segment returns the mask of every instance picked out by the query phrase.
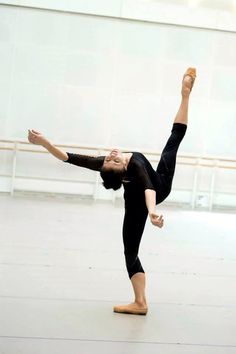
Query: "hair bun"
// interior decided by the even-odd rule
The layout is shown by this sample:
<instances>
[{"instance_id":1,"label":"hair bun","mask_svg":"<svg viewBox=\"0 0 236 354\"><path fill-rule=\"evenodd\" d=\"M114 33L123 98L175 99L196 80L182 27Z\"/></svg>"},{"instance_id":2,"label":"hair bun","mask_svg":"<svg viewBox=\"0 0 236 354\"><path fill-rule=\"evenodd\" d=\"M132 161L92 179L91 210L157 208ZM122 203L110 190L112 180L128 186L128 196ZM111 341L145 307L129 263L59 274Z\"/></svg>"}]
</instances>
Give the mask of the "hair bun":
<instances>
[{"instance_id":1,"label":"hair bun","mask_svg":"<svg viewBox=\"0 0 236 354\"><path fill-rule=\"evenodd\" d=\"M110 169L112 170L101 170L100 174L102 179L103 179L103 185L106 189L110 189L117 190L122 186L123 177L124 179L125 170L114 170Z\"/></svg>"}]
</instances>

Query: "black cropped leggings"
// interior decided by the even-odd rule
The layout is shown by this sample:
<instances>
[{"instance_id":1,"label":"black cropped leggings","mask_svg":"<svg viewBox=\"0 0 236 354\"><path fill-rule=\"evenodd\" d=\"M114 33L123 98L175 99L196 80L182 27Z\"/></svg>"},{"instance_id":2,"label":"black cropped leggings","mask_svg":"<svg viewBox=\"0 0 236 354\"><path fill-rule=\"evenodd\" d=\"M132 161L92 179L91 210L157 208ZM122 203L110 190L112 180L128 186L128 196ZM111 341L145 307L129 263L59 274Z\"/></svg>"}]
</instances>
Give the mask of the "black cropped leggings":
<instances>
[{"instance_id":1,"label":"black cropped leggings","mask_svg":"<svg viewBox=\"0 0 236 354\"><path fill-rule=\"evenodd\" d=\"M128 202L125 210L125 214L123 224L123 235L124 251L127 270L130 278L135 274L139 272L144 272L138 256L139 247L147 218L148 212L145 203L138 205L132 205L132 201L129 206ZM187 127L187 125L180 123L174 123L170 136L162 152L161 157L156 170L156 173L160 175L166 181L163 185L166 189L166 195L167 197L170 191L175 170L177 152L180 144L185 134Z\"/></svg>"}]
</instances>

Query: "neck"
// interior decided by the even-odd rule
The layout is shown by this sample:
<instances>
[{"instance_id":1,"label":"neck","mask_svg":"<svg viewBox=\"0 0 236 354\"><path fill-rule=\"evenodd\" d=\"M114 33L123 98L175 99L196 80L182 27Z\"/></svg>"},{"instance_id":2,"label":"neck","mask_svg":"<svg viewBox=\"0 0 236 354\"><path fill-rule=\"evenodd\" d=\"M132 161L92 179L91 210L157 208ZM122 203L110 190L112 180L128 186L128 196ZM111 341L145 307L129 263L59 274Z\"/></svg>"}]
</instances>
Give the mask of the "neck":
<instances>
[{"instance_id":1,"label":"neck","mask_svg":"<svg viewBox=\"0 0 236 354\"><path fill-rule=\"evenodd\" d=\"M130 158L132 154L133 153L122 153L123 157L122 155L123 159L123 161L125 169L127 169L128 164L130 160Z\"/></svg>"}]
</instances>

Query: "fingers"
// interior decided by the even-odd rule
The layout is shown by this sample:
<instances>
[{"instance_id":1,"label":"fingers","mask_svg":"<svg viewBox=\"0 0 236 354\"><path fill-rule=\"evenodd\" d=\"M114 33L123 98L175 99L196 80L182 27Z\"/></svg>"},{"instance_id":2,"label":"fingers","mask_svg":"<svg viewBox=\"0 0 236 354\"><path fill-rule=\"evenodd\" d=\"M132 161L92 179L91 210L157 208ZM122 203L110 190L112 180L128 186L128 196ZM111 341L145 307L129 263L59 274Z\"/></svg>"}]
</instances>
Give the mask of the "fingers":
<instances>
[{"instance_id":1,"label":"fingers","mask_svg":"<svg viewBox=\"0 0 236 354\"><path fill-rule=\"evenodd\" d=\"M157 216L159 215L153 215L154 217L152 221L153 225L158 226L156 227L162 228L164 224L164 222L163 215Z\"/></svg>"},{"instance_id":2,"label":"fingers","mask_svg":"<svg viewBox=\"0 0 236 354\"><path fill-rule=\"evenodd\" d=\"M32 132L34 130L29 130L28 128L28 139L30 143L34 144L35 142L35 140L37 136L36 134Z\"/></svg>"},{"instance_id":3,"label":"fingers","mask_svg":"<svg viewBox=\"0 0 236 354\"><path fill-rule=\"evenodd\" d=\"M158 222L157 226L160 228L162 228L164 224L164 220L162 218L162 220Z\"/></svg>"},{"instance_id":4,"label":"fingers","mask_svg":"<svg viewBox=\"0 0 236 354\"><path fill-rule=\"evenodd\" d=\"M36 134L40 134L40 132L35 131L37 130L32 129L32 132Z\"/></svg>"},{"instance_id":5,"label":"fingers","mask_svg":"<svg viewBox=\"0 0 236 354\"><path fill-rule=\"evenodd\" d=\"M41 139L42 135L41 133L33 129L28 129L28 141L33 144L38 144L39 146L39 139Z\"/></svg>"},{"instance_id":6,"label":"fingers","mask_svg":"<svg viewBox=\"0 0 236 354\"><path fill-rule=\"evenodd\" d=\"M32 142L32 134L30 130L28 128L28 138L29 142L33 143Z\"/></svg>"},{"instance_id":7,"label":"fingers","mask_svg":"<svg viewBox=\"0 0 236 354\"><path fill-rule=\"evenodd\" d=\"M161 215L158 217L158 221L161 222L163 221L163 215Z\"/></svg>"},{"instance_id":8,"label":"fingers","mask_svg":"<svg viewBox=\"0 0 236 354\"><path fill-rule=\"evenodd\" d=\"M34 134L32 130L28 130L28 135L32 137L36 135L35 132Z\"/></svg>"},{"instance_id":9,"label":"fingers","mask_svg":"<svg viewBox=\"0 0 236 354\"><path fill-rule=\"evenodd\" d=\"M41 135L41 133L33 129L32 130L28 129L29 134L34 135Z\"/></svg>"}]
</instances>

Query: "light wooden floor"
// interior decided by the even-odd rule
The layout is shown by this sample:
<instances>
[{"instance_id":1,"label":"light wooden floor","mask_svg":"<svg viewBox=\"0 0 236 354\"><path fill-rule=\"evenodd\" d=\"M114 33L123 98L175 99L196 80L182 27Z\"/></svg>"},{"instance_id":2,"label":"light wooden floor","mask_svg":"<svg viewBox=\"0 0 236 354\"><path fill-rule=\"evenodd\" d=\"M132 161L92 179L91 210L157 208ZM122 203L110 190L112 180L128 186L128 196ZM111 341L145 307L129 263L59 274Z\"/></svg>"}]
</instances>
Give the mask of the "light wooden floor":
<instances>
[{"instance_id":1,"label":"light wooden floor","mask_svg":"<svg viewBox=\"0 0 236 354\"><path fill-rule=\"evenodd\" d=\"M105 204L59 198L44 198L24 196L13 197L0 194L0 354L91 354L96 353L111 354L191 354L236 354L236 229L235 214L196 212L158 206L165 218L165 227L161 230L147 223L141 246L140 257L147 274L147 296L149 303L149 312L147 316L120 315L112 312L113 304L129 302L133 298L124 263L121 232L123 213L122 207Z\"/></svg>"}]
</instances>

